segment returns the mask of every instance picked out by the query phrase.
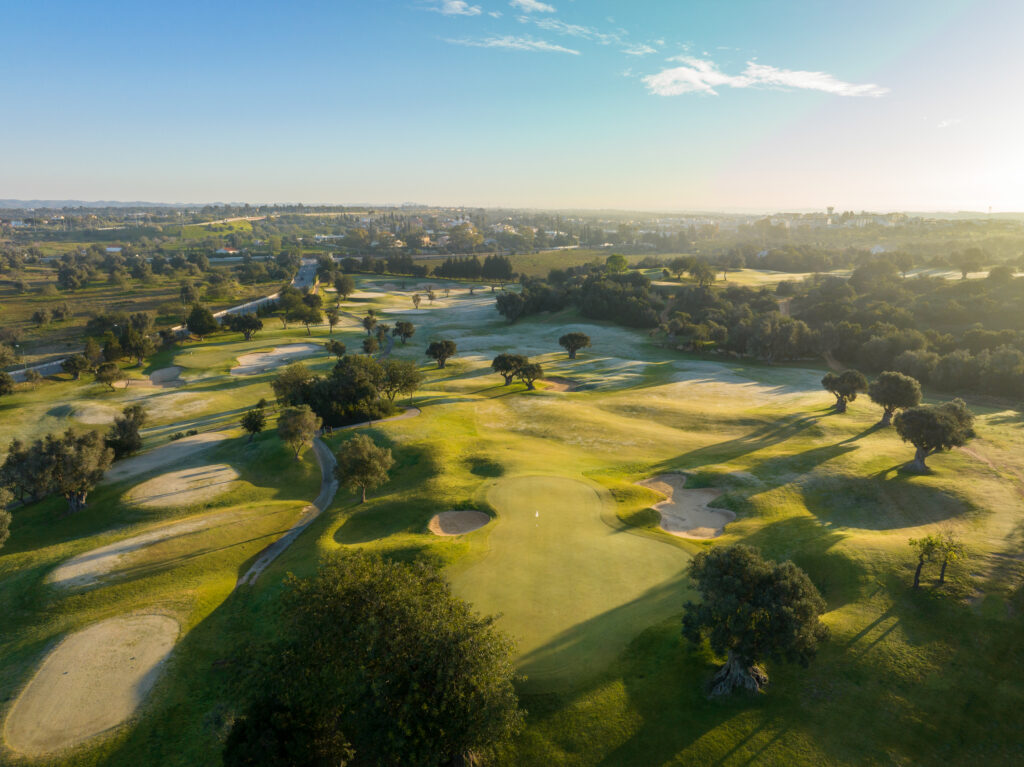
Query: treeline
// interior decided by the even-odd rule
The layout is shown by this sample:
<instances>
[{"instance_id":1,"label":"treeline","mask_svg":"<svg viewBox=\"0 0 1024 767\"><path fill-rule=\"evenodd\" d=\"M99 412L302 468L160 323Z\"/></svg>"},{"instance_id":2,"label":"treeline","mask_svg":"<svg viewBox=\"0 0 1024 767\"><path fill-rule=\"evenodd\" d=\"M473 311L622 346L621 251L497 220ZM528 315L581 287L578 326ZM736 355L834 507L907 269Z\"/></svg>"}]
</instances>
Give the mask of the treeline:
<instances>
[{"instance_id":1,"label":"treeline","mask_svg":"<svg viewBox=\"0 0 1024 767\"><path fill-rule=\"evenodd\" d=\"M562 270L552 270L547 280L535 279L524 279L519 293L502 293L497 300L497 310L512 323L526 315L547 311L557 311L571 305L576 306L588 318L608 320L631 327L653 328L658 326L659 316L665 305L661 295L653 291L649 280L638 272L608 272L603 267L588 266Z\"/></svg>"},{"instance_id":2,"label":"treeline","mask_svg":"<svg viewBox=\"0 0 1024 767\"><path fill-rule=\"evenodd\" d=\"M455 258L450 257L433 269L433 276L456 279L478 279L502 281L510 281L513 277L512 262L508 257L497 255L487 255L482 262L477 256Z\"/></svg>"}]
</instances>

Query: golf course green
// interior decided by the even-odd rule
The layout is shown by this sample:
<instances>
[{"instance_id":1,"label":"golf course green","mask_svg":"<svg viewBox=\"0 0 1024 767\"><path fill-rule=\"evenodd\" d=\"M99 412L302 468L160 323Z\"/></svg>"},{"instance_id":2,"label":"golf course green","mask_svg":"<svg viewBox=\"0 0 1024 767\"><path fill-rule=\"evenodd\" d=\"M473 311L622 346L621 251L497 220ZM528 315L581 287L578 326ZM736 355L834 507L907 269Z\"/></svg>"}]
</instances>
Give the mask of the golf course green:
<instances>
[{"instance_id":1,"label":"golf course green","mask_svg":"<svg viewBox=\"0 0 1024 767\"><path fill-rule=\"evenodd\" d=\"M484 613L500 613L499 625L515 639L520 655L520 668L532 690L554 689L577 680L614 659L641 626L651 625L678 611L683 583L683 570L690 557L684 550L655 539L632 534L615 519L613 504L605 492L580 480L554 476L524 476L499 479L488 491L487 500L500 514L491 532L486 557L452 577L452 589Z\"/></svg>"}]
</instances>

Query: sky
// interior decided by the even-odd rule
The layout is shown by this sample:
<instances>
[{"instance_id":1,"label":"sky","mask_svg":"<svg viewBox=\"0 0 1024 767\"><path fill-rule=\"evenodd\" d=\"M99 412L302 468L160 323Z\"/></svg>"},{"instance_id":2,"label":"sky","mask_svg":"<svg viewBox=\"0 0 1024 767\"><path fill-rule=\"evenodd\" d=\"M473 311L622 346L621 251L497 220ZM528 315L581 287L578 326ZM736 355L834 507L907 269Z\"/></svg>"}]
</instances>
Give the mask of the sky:
<instances>
[{"instance_id":1,"label":"sky","mask_svg":"<svg viewBox=\"0 0 1024 767\"><path fill-rule=\"evenodd\" d=\"M866 0L856 3L824 3L819 0L342 0L288 3L179 0L175 3L0 0L5 35L0 58L0 198L189 202L420 203L437 205L685 211L932 210L1024 211L1024 3L1019 0Z\"/></svg>"}]
</instances>

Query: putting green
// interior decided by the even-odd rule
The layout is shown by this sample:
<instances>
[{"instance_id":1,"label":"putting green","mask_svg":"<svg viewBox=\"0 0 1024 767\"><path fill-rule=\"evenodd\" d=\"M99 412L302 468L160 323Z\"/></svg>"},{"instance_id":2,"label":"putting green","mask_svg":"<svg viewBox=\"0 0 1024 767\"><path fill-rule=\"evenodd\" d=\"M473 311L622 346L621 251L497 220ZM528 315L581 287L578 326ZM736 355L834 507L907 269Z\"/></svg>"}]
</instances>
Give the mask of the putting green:
<instances>
[{"instance_id":1,"label":"putting green","mask_svg":"<svg viewBox=\"0 0 1024 767\"><path fill-rule=\"evenodd\" d=\"M547 476L523 476L499 480L488 493L488 500L498 513L486 557L452 576L452 590L484 613L501 614L498 625L517 642L519 670L527 676L531 690L541 691L565 687L604 669L641 630L681 610L688 591L683 571L690 556L678 547L616 527L611 505L594 487L577 480Z\"/></svg>"}]
</instances>

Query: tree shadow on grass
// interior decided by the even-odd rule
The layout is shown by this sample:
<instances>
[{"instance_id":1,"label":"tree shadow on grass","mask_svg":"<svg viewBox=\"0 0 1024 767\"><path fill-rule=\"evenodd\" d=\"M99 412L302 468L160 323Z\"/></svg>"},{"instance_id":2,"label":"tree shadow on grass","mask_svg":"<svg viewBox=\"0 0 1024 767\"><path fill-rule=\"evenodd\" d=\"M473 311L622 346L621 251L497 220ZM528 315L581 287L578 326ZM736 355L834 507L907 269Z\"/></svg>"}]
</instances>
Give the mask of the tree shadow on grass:
<instances>
[{"instance_id":1,"label":"tree shadow on grass","mask_svg":"<svg viewBox=\"0 0 1024 767\"><path fill-rule=\"evenodd\" d=\"M771 421L744 436L696 449L655 466L656 473L681 469L693 469L709 464L726 462L778 444L797 436L816 426L822 415L795 415Z\"/></svg>"},{"instance_id":2,"label":"tree shadow on grass","mask_svg":"<svg viewBox=\"0 0 1024 767\"><path fill-rule=\"evenodd\" d=\"M822 523L830 526L874 530L891 530L933 524L965 515L973 509L958 497L933 486L910 481L917 475L898 474L888 478L888 471L869 477L860 477L837 474L811 477L799 485L805 507Z\"/></svg>"}]
</instances>

